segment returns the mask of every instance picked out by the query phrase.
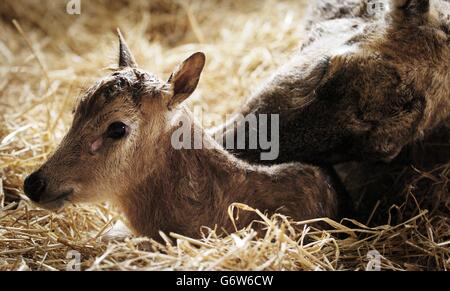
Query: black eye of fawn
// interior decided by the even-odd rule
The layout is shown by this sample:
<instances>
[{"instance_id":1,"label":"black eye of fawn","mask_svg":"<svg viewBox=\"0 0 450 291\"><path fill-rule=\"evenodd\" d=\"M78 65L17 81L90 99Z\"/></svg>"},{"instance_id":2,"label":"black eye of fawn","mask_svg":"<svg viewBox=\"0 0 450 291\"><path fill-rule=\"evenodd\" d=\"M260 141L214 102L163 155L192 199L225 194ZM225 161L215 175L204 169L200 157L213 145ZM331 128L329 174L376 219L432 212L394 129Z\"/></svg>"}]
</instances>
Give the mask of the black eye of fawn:
<instances>
[{"instance_id":1,"label":"black eye of fawn","mask_svg":"<svg viewBox=\"0 0 450 291\"><path fill-rule=\"evenodd\" d=\"M127 125L121 122L115 122L110 125L109 126L107 130L107 136L110 138L117 140L122 138L126 135L127 131Z\"/></svg>"}]
</instances>

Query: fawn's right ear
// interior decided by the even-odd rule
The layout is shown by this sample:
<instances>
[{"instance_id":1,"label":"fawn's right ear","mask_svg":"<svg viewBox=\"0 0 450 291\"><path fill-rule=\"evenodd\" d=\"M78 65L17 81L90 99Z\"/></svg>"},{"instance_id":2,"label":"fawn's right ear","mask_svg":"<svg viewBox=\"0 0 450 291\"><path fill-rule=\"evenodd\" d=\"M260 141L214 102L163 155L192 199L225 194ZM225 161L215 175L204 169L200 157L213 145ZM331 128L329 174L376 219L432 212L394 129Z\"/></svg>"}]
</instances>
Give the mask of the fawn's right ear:
<instances>
[{"instance_id":1,"label":"fawn's right ear","mask_svg":"<svg viewBox=\"0 0 450 291\"><path fill-rule=\"evenodd\" d=\"M419 24L425 20L426 20L429 15L430 9L430 0L391 0L391 15L395 23L404 23L406 22L410 24Z\"/></svg>"},{"instance_id":2,"label":"fawn's right ear","mask_svg":"<svg viewBox=\"0 0 450 291\"><path fill-rule=\"evenodd\" d=\"M170 109L176 106L181 103L191 95L195 90L199 82L200 76L205 64L205 55L201 52L197 52L192 55L188 58L173 72L168 81L171 91L171 93L167 102L167 107Z\"/></svg>"},{"instance_id":3,"label":"fawn's right ear","mask_svg":"<svg viewBox=\"0 0 450 291\"><path fill-rule=\"evenodd\" d=\"M120 30L118 28L117 30L119 41L119 66L120 68L129 67L133 67L133 68L137 67L137 64L134 57L131 52L123 37Z\"/></svg>"}]
</instances>

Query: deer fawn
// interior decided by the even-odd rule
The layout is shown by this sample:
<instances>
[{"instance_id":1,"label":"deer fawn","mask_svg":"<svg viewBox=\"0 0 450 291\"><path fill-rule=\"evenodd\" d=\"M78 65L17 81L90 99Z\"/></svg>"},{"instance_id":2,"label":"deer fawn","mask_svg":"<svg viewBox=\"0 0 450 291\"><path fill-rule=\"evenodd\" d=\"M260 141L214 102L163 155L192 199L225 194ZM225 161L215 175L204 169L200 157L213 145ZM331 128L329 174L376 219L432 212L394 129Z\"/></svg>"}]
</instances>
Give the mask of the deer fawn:
<instances>
[{"instance_id":1,"label":"deer fawn","mask_svg":"<svg viewBox=\"0 0 450 291\"><path fill-rule=\"evenodd\" d=\"M76 109L72 126L52 157L37 171L30 175L24 182L24 189L29 198L43 208L58 209L69 203L78 203L108 201L118 206L126 217L134 233L157 238L159 230L197 237L201 226L222 227L228 231L234 230L227 214L227 207L234 202L240 202L270 213L279 212L298 220L320 217L336 217L341 204L328 176L317 167L295 163L268 167L251 165L232 156L201 128L183 103L195 90L205 63L205 55L197 52L183 62L165 83L152 74L137 68L136 62L119 32L120 47L119 68L110 75L99 81L86 92ZM201 139L205 147L199 150L175 149L172 138L182 120L190 123L192 134ZM239 225L246 226L257 217L250 213L240 213Z\"/></svg>"},{"instance_id":2,"label":"deer fawn","mask_svg":"<svg viewBox=\"0 0 450 291\"><path fill-rule=\"evenodd\" d=\"M279 156L275 163L299 161L321 164L335 164L348 161L389 161L396 157L404 146L427 135L448 120L450 115L450 2L446 0L387 0L319 0L313 5L306 23L308 36L300 51L251 97L236 116L252 114L257 115L278 113L280 125ZM223 126L211 131L220 143L226 138L233 139L239 129L247 126L246 120L236 118ZM259 163L261 148L251 148L247 145L245 149L231 149L239 158Z\"/></svg>"}]
</instances>

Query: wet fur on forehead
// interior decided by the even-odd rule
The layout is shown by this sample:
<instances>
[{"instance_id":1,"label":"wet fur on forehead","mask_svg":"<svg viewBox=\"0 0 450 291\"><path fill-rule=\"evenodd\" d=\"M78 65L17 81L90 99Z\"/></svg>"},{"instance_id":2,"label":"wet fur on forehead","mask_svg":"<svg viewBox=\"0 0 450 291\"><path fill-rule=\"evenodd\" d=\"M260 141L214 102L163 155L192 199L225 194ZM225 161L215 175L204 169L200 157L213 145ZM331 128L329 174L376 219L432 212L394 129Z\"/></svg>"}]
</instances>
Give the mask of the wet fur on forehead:
<instances>
[{"instance_id":1,"label":"wet fur on forehead","mask_svg":"<svg viewBox=\"0 0 450 291\"><path fill-rule=\"evenodd\" d=\"M130 103L137 107L139 106L144 95L147 98L158 98L165 92L169 90L168 85L153 74L147 72L136 68L116 69L109 75L96 82L96 83L84 92L75 110L75 115L84 118L91 117L96 114L107 105L115 100L119 97L126 97Z\"/></svg>"}]
</instances>

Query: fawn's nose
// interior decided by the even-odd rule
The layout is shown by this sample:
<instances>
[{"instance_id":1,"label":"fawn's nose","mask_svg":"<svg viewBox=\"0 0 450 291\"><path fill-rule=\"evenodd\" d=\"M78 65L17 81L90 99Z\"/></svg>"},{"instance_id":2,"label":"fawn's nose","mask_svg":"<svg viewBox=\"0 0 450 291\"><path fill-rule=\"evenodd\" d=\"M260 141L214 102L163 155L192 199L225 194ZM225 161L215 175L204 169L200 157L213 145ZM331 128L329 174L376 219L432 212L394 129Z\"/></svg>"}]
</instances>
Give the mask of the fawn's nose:
<instances>
[{"instance_id":1,"label":"fawn's nose","mask_svg":"<svg viewBox=\"0 0 450 291\"><path fill-rule=\"evenodd\" d=\"M40 174L39 172L34 172L25 179L24 184L24 191L27 196L33 201L35 202L39 202L44 191L46 187L46 183L44 179Z\"/></svg>"}]
</instances>

